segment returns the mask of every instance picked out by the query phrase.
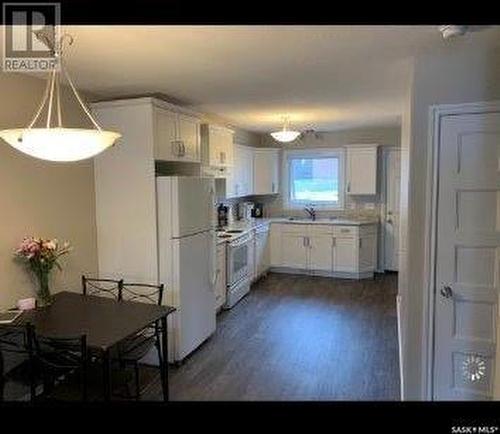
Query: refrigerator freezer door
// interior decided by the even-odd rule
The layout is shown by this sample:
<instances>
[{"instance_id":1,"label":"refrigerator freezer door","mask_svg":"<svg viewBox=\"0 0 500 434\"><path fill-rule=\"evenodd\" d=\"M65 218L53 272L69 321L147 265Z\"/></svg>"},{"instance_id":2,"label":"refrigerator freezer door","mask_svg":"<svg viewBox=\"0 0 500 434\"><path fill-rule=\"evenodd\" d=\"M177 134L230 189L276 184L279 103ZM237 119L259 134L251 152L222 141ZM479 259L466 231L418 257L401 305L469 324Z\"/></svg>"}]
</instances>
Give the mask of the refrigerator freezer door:
<instances>
[{"instance_id":1,"label":"refrigerator freezer door","mask_svg":"<svg viewBox=\"0 0 500 434\"><path fill-rule=\"evenodd\" d=\"M213 230L194 235L172 240L160 246L160 280L166 284L165 303L175 307L179 310L172 317L174 337L170 340L170 344L174 347L172 352L174 361L181 360L195 349L215 331L216 324L215 299L215 234Z\"/></svg>"},{"instance_id":2,"label":"refrigerator freezer door","mask_svg":"<svg viewBox=\"0 0 500 434\"><path fill-rule=\"evenodd\" d=\"M216 225L215 202L215 187L214 180L209 178L191 177L157 177L158 213L159 224L165 225L168 233L166 235L171 238L180 238L213 229Z\"/></svg>"}]
</instances>

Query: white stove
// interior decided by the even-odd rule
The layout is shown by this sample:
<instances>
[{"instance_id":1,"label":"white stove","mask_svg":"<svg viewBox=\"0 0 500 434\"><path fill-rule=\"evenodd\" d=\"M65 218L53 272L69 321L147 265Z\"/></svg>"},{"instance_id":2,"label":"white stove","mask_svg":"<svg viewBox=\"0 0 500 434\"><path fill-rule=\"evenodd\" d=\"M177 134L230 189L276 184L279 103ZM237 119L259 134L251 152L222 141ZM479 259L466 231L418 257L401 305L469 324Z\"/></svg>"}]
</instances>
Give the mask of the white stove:
<instances>
[{"instance_id":1,"label":"white stove","mask_svg":"<svg viewBox=\"0 0 500 434\"><path fill-rule=\"evenodd\" d=\"M243 230L237 229L229 229L217 231L217 238L227 241L226 248L226 280L227 292L225 308L228 309L232 307L250 291L251 277L251 272L250 267L252 262L250 256L251 253L250 244L252 237L251 233L247 233Z\"/></svg>"}]
</instances>

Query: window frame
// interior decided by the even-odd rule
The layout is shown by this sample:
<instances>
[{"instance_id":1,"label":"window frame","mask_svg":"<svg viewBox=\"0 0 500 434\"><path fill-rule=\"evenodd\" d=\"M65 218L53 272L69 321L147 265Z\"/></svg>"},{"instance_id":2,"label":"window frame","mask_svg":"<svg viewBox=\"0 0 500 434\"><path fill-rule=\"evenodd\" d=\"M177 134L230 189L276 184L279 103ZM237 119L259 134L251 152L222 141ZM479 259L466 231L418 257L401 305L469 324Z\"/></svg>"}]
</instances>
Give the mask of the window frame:
<instances>
[{"instance_id":1,"label":"window frame","mask_svg":"<svg viewBox=\"0 0 500 434\"><path fill-rule=\"evenodd\" d=\"M290 160L300 158L338 158L339 162L338 184L339 198L337 202L332 202L314 203L315 208L326 211L343 209L345 201L345 150L342 148L335 148L323 149L318 149L285 150L283 155L282 172L282 182L284 195L283 200L284 208L290 210L302 209L308 204L313 203L309 201L292 201L290 197L290 187L291 181Z\"/></svg>"}]
</instances>

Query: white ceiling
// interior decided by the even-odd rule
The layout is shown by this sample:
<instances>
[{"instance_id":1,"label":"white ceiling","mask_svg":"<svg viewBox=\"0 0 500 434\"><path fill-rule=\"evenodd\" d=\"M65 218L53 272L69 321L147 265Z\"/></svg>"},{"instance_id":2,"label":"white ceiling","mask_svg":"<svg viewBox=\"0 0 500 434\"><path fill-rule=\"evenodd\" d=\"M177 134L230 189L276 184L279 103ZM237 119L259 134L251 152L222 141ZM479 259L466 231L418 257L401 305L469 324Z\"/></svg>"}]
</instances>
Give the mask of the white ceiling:
<instances>
[{"instance_id":1,"label":"white ceiling","mask_svg":"<svg viewBox=\"0 0 500 434\"><path fill-rule=\"evenodd\" d=\"M333 130L359 126L398 125L408 78L408 60L415 51L444 43L435 26L68 26L63 29L75 36L75 44L66 50L66 62L78 87L103 97L160 92L192 105L197 109L224 117L235 125L251 130L266 132L279 127L282 115L289 115L294 127Z\"/></svg>"}]
</instances>

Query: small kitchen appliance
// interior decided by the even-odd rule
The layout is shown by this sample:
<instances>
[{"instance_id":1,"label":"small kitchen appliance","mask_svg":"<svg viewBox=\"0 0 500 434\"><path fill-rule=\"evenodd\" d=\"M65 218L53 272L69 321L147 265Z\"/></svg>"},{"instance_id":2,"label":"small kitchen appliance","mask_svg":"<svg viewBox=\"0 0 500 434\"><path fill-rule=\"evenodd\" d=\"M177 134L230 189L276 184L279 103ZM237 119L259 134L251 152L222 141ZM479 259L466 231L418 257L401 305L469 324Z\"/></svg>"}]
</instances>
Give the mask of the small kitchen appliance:
<instances>
[{"instance_id":1,"label":"small kitchen appliance","mask_svg":"<svg viewBox=\"0 0 500 434\"><path fill-rule=\"evenodd\" d=\"M262 218L263 216L263 204L261 203L255 203L251 212L251 216L254 218Z\"/></svg>"},{"instance_id":2,"label":"small kitchen appliance","mask_svg":"<svg viewBox=\"0 0 500 434\"><path fill-rule=\"evenodd\" d=\"M218 205L217 210L217 220L218 226L219 228L224 227L228 225L228 216L229 208L223 204L222 203Z\"/></svg>"}]
</instances>

